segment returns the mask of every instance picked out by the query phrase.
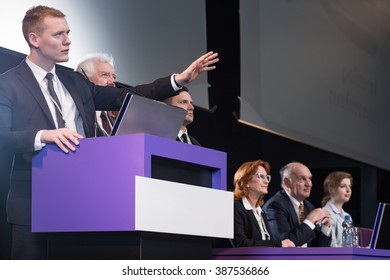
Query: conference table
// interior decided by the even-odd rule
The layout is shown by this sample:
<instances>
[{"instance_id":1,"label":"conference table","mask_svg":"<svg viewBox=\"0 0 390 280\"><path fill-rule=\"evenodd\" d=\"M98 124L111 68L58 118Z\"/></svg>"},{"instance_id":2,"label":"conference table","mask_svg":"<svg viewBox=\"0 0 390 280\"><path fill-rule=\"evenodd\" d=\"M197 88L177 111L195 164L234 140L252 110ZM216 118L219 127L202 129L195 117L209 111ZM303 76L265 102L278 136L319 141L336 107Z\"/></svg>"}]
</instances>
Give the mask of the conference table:
<instances>
[{"instance_id":1,"label":"conference table","mask_svg":"<svg viewBox=\"0 0 390 280\"><path fill-rule=\"evenodd\" d=\"M390 250L362 248L343 247L333 248L326 247L294 248L280 248L258 247L243 247L241 248L217 248L213 249L213 259L218 260L381 260L390 259Z\"/></svg>"}]
</instances>

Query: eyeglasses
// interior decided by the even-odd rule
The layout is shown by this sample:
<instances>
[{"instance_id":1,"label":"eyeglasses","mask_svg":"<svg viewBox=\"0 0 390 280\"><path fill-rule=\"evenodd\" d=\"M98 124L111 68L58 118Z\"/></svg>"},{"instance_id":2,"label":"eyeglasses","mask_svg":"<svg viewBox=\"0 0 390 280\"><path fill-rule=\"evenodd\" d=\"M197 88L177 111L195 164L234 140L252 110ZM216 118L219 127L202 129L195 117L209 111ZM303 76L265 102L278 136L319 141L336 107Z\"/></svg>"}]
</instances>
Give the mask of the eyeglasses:
<instances>
[{"instance_id":1,"label":"eyeglasses","mask_svg":"<svg viewBox=\"0 0 390 280\"><path fill-rule=\"evenodd\" d=\"M263 181L267 180L268 184L271 180L271 175L264 174L260 173L256 173L255 176L258 177L258 178L263 180Z\"/></svg>"}]
</instances>

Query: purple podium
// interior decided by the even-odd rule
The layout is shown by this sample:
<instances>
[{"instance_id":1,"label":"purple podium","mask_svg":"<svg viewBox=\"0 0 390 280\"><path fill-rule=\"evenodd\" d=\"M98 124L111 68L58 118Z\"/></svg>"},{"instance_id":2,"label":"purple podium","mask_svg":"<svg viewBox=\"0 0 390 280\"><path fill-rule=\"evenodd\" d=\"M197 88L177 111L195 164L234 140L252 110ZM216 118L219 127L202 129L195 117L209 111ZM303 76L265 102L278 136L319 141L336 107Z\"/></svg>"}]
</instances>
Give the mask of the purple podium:
<instances>
[{"instance_id":1,"label":"purple podium","mask_svg":"<svg viewBox=\"0 0 390 280\"><path fill-rule=\"evenodd\" d=\"M226 191L226 153L145 134L134 134L122 136L82 139L76 151L65 154L54 145L48 145L33 158L32 211L32 231L49 233L49 258L59 259L211 259L211 238L233 238L233 197L231 192Z\"/></svg>"}]
</instances>

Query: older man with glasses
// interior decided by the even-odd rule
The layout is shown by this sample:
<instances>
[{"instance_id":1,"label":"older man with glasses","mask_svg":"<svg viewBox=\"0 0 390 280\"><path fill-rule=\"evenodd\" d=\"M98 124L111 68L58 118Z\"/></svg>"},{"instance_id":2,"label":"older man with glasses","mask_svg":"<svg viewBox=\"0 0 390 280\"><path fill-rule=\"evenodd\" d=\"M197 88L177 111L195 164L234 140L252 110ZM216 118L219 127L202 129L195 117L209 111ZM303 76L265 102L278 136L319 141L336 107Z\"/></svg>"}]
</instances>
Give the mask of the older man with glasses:
<instances>
[{"instance_id":1,"label":"older man with glasses","mask_svg":"<svg viewBox=\"0 0 390 280\"><path fill-rule=\"evenodd\" d=\"M296 246L307 247L326 247L330 246L331 238L330 239L331 231L330 217L328 212L321 208L316 208L307 199L310 195L312 184L312 175L308 167L301 163L297 162L291 162L280 169L282 189L278 192L266 202L263 208L267 216L272 234L278 239L283 239L287 238L294 242Z\"/></svg>"}]
</instances>

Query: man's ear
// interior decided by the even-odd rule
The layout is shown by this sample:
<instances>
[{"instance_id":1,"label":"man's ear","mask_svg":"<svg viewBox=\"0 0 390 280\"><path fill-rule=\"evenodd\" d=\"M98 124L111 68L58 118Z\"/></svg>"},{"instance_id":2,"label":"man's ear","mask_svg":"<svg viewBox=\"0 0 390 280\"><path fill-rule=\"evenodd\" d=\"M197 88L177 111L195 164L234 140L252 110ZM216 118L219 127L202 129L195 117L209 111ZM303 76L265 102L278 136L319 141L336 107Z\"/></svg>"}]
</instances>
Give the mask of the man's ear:
<instances>
[{"instance_id":1,"label":"man's ear","mask_svg":"<svg viewBox=\"0 0 390 280\"><path fill-rule=\"evenodd\" d=\"M283 180L284 186L285 186L290 189L291 187L291 183L289 179L290 178L284 177Z\"/></svg>"},{"instance_id":2,"label":"man's ear","mask_svg":"<svg viewBox=\"0 0 390 280\"><path fill-rule=\"evenodd\" d=\"M39 36L34 32L30 32L28 36L28 38L30 45L34 46L35 48L39 48Z\"/></svg>"}]
</instances>

